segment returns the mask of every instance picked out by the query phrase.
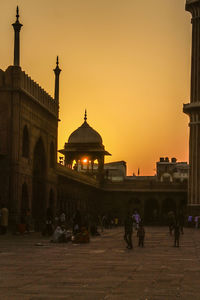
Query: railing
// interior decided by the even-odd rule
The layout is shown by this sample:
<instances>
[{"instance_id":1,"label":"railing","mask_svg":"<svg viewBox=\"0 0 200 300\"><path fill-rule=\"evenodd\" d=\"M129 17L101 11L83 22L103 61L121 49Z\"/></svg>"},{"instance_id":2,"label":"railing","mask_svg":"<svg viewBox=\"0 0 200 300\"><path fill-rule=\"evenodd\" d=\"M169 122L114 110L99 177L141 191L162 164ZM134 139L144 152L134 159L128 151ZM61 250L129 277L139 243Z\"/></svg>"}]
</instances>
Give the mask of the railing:
<instances>
[{"instance_id":1,"label":"railing","mask_svg":"<svg viewBox=\"0 0 200 300\"><path fill-rule=\"evenodd\" d=\"M57 114L57 108L58 110L57 104L53 98L41 87L33 80L23 71L21 71L20 78L21 76L20 81L21 89L25 90L27 92L36 99L44 106L48 108L52 113Z\"/></svg>"},{"instance_id":2,"label":"railing","mask_svg":"<svg viewBox=\"0 0 200 300\"><path fill-rule=\"evenodd\" d=\"M44 107L49 111L56 116L58 115L58 103L36 82L29 77L25 72L20 69L22 68L15 66L9 66L5 72L4 73L1 69L0 72L0 88L9 88L20 89L25 92L32 97Z\"/></svg>"}]
</instances>

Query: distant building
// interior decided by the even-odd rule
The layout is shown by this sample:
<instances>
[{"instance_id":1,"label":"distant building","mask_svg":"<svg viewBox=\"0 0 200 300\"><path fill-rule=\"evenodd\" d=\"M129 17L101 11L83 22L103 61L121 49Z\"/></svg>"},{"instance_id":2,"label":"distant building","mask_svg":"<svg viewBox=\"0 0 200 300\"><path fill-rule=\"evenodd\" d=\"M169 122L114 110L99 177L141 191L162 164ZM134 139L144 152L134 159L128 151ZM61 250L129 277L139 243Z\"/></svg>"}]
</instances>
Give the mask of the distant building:
<instances>
[{"instance_id":1,"label":"distant building","mask_svg":"<svg viewBox=\"0 0 200 300\"><path fill-rule=\"evenodd\" d=\"M187 162L177 162L177 159L175 158L171 158L171 162L168 157L161 157L159 162L156 163L156 167L157 179L161 182L181 182L186 181L188 180L189 172L189 166Z\"/></svg>"},{"instance_id":2,"label":"distant building","mask_svg":"<svg viewBox=\"0 0 200 300\"><path fill-rule=\"evenodd\" d=\"M126 178L126 171L127 173L126 166L126 162L124 161L118 161L114 162L106 163L104 166L105 173L106 179L111 180L113 182L123 182Z\"/></svg>"}]
</instances>

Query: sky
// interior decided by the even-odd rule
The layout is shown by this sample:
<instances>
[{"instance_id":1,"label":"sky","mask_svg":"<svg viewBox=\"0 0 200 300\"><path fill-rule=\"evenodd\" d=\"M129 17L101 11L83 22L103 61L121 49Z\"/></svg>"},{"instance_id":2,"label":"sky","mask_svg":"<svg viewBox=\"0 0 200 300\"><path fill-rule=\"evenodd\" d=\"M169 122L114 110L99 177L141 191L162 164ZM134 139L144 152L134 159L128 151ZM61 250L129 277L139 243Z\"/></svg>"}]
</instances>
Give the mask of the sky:
<instances>
[{"instance_id":1,"label":"sky","mask_svg":"<svg viewBox=\"0 0 200 300\"><path fill-rule=\"evenodd\" d=\"M1 42L0 53L0 68L4 70L13 63L14 32L11 24L15 22L16 6L20 8L20 21L23 25L20 35L21 41L20 63L23 70L33 79L41 85L50 95L54 96L54 75L53 71L58 54L62 71L60 77L60 120L58 134L58 148L62 149L70 134L83 123L85 109L87 109L88 124L101 134L105 148L113 155L106 158L106 162L125 160L127 164L128 175L136 174L139 167L141 175L155 175L156 162L161 157L175 157L180 161L188 161L189 150L188 140L189 134L188 123L189 119L182 111L183 103L189 103L190 87L191 26L189 13L185 11L185 0L58 0L0 0L0 16L1 20L0 33Z\"/></svg>"}]
</instances>

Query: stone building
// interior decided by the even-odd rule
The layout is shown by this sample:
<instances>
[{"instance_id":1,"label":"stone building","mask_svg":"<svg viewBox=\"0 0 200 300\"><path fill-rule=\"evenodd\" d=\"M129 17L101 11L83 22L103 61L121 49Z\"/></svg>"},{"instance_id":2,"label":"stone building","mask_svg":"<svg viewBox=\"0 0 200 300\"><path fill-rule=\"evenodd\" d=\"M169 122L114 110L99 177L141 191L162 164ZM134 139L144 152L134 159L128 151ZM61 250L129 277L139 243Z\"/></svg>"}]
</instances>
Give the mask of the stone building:
<instances>
[{"instance_id":1,"label":"stone building","mask_svg":"<svg viewBox=\"0 0 200 300\"><path fill-rule=\"evenodd\" d=\"M156 164L156 171L157 179L162 182L179 182L188 181L189 165L186 163L188 162L177 162L177 159L175 158L171 158L171 162L168 157L161 157L159 161Z\"/></svg>"},{"instance_id":2,"label":"stone building","mask_svg":"<svg viewBox=\"0 0 200 300\"><path fill-rule=\"evenodd\" d=\"M54 71L56 76L55 85L55 98L53 98L47 93L20 68L20 30L22 26L19 21L18 7L17 9L16 21L13 25L14 31L14 64L8 67L5 71L0 70L0 168L0 187L1 201L7 204L10 209L11 220L20 216L29 208L31 208L33 218L39 222L45 213L47 206L54 208L57 191L57 181L56 166L57 144L58 115L59 101L58 93L59 87L59 73L60 71L57 60L57 66Z\"/></svg>"},{"instance_id":3,"label":"stone building","mask_svg":"<svg viewBox=\"0 0 200 300\"><path fill-rule=\"evenodd\" d=\"M190 130L189 145L189 163L190 167L189 174L188 206L189 210L191 214L200 214L200 54L199 56L200 50L200 4L199 0L186 0L186 11L190 12L192 16L191 22L192 24L192 39L191 62L191 82L190 103L183 106L183 110L189 117L189 126Z\"/></svg>"}]
</instances>

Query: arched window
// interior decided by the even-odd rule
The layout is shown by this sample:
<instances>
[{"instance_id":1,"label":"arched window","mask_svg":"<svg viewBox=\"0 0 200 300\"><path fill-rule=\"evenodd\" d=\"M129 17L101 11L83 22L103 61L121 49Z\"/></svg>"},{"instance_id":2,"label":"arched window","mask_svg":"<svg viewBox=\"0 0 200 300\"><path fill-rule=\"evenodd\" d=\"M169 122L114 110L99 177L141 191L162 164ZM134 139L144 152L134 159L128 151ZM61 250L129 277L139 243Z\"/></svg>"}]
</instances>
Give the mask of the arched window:
<instances>
[{"instance_id":1,"label":"arched window","mask_svg":"<svg viewBox=\"0 0 200 300\"><path fill-rule=\"evenodd\" d=\"M55 155L54 146L53 142L51 142L50 147L50 168L54 168L55 164Z\"/></svg>"},{"instance_id":2,"label":"arched window","mask_svg":"<svg viewBox=\"0 0 200 300\"><path fill-rule=\"evenodd\" d=\"M23 130L23 134L22 147L22 156L26 158L30 157L29 156L29 135L27 126L25 125Z\"/></svg>"}]
</instances>

